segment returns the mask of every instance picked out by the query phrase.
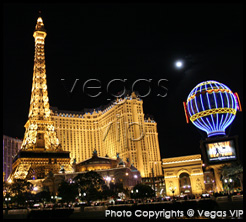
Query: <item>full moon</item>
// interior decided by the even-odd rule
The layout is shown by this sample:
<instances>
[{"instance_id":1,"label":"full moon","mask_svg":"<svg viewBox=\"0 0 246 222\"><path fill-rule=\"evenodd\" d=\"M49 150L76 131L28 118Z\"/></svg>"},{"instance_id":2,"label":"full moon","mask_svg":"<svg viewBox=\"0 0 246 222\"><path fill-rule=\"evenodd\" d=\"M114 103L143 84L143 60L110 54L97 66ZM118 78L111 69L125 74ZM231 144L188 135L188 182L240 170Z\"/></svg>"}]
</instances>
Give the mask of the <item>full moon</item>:
<instances>
[{"instance_id":1,"label":"full moon","mask_svg":"<svg viewBox=\"0 0 246 222\"><path fill-rule=\"evenodd\" d=\"M177 61L176 60L175 65L177 68L182 68L183 66L183 62L181 61Z\"/></svg>"}]
</instances>

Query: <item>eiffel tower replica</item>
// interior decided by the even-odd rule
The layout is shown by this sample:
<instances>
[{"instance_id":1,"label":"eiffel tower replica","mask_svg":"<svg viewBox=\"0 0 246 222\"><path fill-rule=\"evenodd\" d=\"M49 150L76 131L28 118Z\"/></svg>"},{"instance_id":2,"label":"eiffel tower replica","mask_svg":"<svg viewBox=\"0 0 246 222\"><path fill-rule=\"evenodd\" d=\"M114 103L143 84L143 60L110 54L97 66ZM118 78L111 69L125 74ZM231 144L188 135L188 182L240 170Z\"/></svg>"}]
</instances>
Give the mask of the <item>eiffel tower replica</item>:
<instances>
[{"instance_id":1,"label":"eiffel tower replica","mask_svg":"<svg viewBox=\"0 0 246 222\"><path fill-rule=\"evenodd\" d=\"M38 17L33 36L35 40L35 50L32 87L30 106L28 119L25 125L25 132L23 142L20 150L14 158L12 166L12 172L10 176L11 179L43 179L51 171L58 174L61 168L67 172L72 172L73 170L70 164L70 159L69 154L70 152L62 150L58 140L50 112L49 102L47 88L45 62L45 55L44 50L45 38L47 34L44 25L42 18Z\"/></svg>"}]
</instances>

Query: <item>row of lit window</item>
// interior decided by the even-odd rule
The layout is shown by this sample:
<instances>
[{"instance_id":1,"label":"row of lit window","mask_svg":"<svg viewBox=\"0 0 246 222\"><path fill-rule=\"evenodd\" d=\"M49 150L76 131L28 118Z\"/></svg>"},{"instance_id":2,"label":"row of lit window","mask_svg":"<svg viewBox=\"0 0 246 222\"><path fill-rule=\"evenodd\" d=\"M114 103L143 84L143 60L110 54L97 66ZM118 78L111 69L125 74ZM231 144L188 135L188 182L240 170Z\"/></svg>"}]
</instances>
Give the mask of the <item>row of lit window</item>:
<instances>
[{"instance_id":1,"label":"row of lit window","mask_svg":"<svg viewBox=\"0 0 246 222\"><path fill-rule=\"evenodd\" d=\"M108 124L116 121L120 123L125 123L125 121L121 118L117 119L115 116L114 118L106 119L102 120L104 121L96 122L89 122L73 121L69 121L65 120L57 121L55 125L58 126L62 125L73 126L77 125L84 126L95 126ZM129 115L127 120L130 124L132 122L132 118L131 115ZM138 123L143 125L142 118L138 118ZM147 126L154 127L151 125L149 125L144 122L145 125Z\"/></svg>"}]
</instances>

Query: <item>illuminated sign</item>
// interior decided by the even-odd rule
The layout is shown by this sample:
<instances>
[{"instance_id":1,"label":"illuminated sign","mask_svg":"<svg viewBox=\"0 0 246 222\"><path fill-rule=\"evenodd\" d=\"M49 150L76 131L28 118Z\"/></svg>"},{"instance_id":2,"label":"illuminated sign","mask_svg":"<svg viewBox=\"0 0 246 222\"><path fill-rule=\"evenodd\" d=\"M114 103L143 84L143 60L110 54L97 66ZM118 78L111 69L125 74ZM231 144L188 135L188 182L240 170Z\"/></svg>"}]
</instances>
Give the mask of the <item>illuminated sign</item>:
<instances>
[{"instance_id":1,"label":"illuminated sign","mask_svg":"<svg viewBox=\"0 0 246 222\"><path fill-rule=\"evenodd\" d=\"M236 136L232 137L226 137L218 139L208 139L204 141L201 141L201 146L204 162L209 165L210 164L217 164L229 162L238 160L238 138L239 137Z\"/></svg>"},{"instance_id":2,"label":"illuminated sign","mask_svg":"<svg viewBox=\"0 0 246 222\"><path fill-rule=\"evenodd\" d=\"M208 161L212 163L212 162L216 161L222 161L235 160L236 158L236 154L234 142L233 140L229 140L229 141L218 142L212 143L207 143L206 146L206 150L208 158Z\"/></svg>"}]
</instances>

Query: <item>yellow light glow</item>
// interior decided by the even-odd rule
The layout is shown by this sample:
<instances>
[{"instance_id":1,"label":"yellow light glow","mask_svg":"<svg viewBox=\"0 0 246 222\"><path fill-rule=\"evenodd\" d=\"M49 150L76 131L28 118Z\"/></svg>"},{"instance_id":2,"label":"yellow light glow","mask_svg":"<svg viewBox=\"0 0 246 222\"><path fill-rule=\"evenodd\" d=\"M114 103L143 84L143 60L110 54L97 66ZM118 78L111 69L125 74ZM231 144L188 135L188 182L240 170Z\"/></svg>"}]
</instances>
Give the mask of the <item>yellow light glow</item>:
<instances>
[{"instance_id":1,"label":"yellow light glow","mask_svg":"<svg viewBox=\"0 0 246 222\"><path fill-rule=\"evenodd\" d=\"M43 23L43 21L41 17L40 16L37 20L37 22L39 22Z\"/></svg>"},{"instance_id":2,"label":"yellow light glow","mask_svg":"<svg viewBox=\"0 0 246 222\"><path fill-rule=\"evenodd\" d=\"M236 110L232 108L213 108L215 109L211 109L203 111L202 111L191 116L190 119L192 122L199 118L213 114L222 113L230 113L234 115L236 115Z\"/></svg>"},{"instance_id":3,"label":"yellow light glow","mask_svg":"<svg viewBox=\"0 0 246 222\"><path fill-rule=\"evenodd\" d=\"M194 176L203 175L203 173L192 173L191 176Z\"/></svg>"},{"instance_id":4,"label":"yellow light glow","mask_svg":"<svg viewBox=\"0 0 246 222\"><path fill-rule=\"evenodd\" d=\"M176 176L165 176L165 179L174 178L178 177Z\"/></svg>"},{"instance_id":5,"label":"yellow light glow","mask_svg":"<svg viewBox=\"0 0 246 222\"><path fill-rule=\"evenodd\" d=\"M197 159L185 160L178 161L166 162L162 163L163 165L172 164L181 163L186 162L199 161L202 159L198 158Z\"/></svg>"}]
</instances>

